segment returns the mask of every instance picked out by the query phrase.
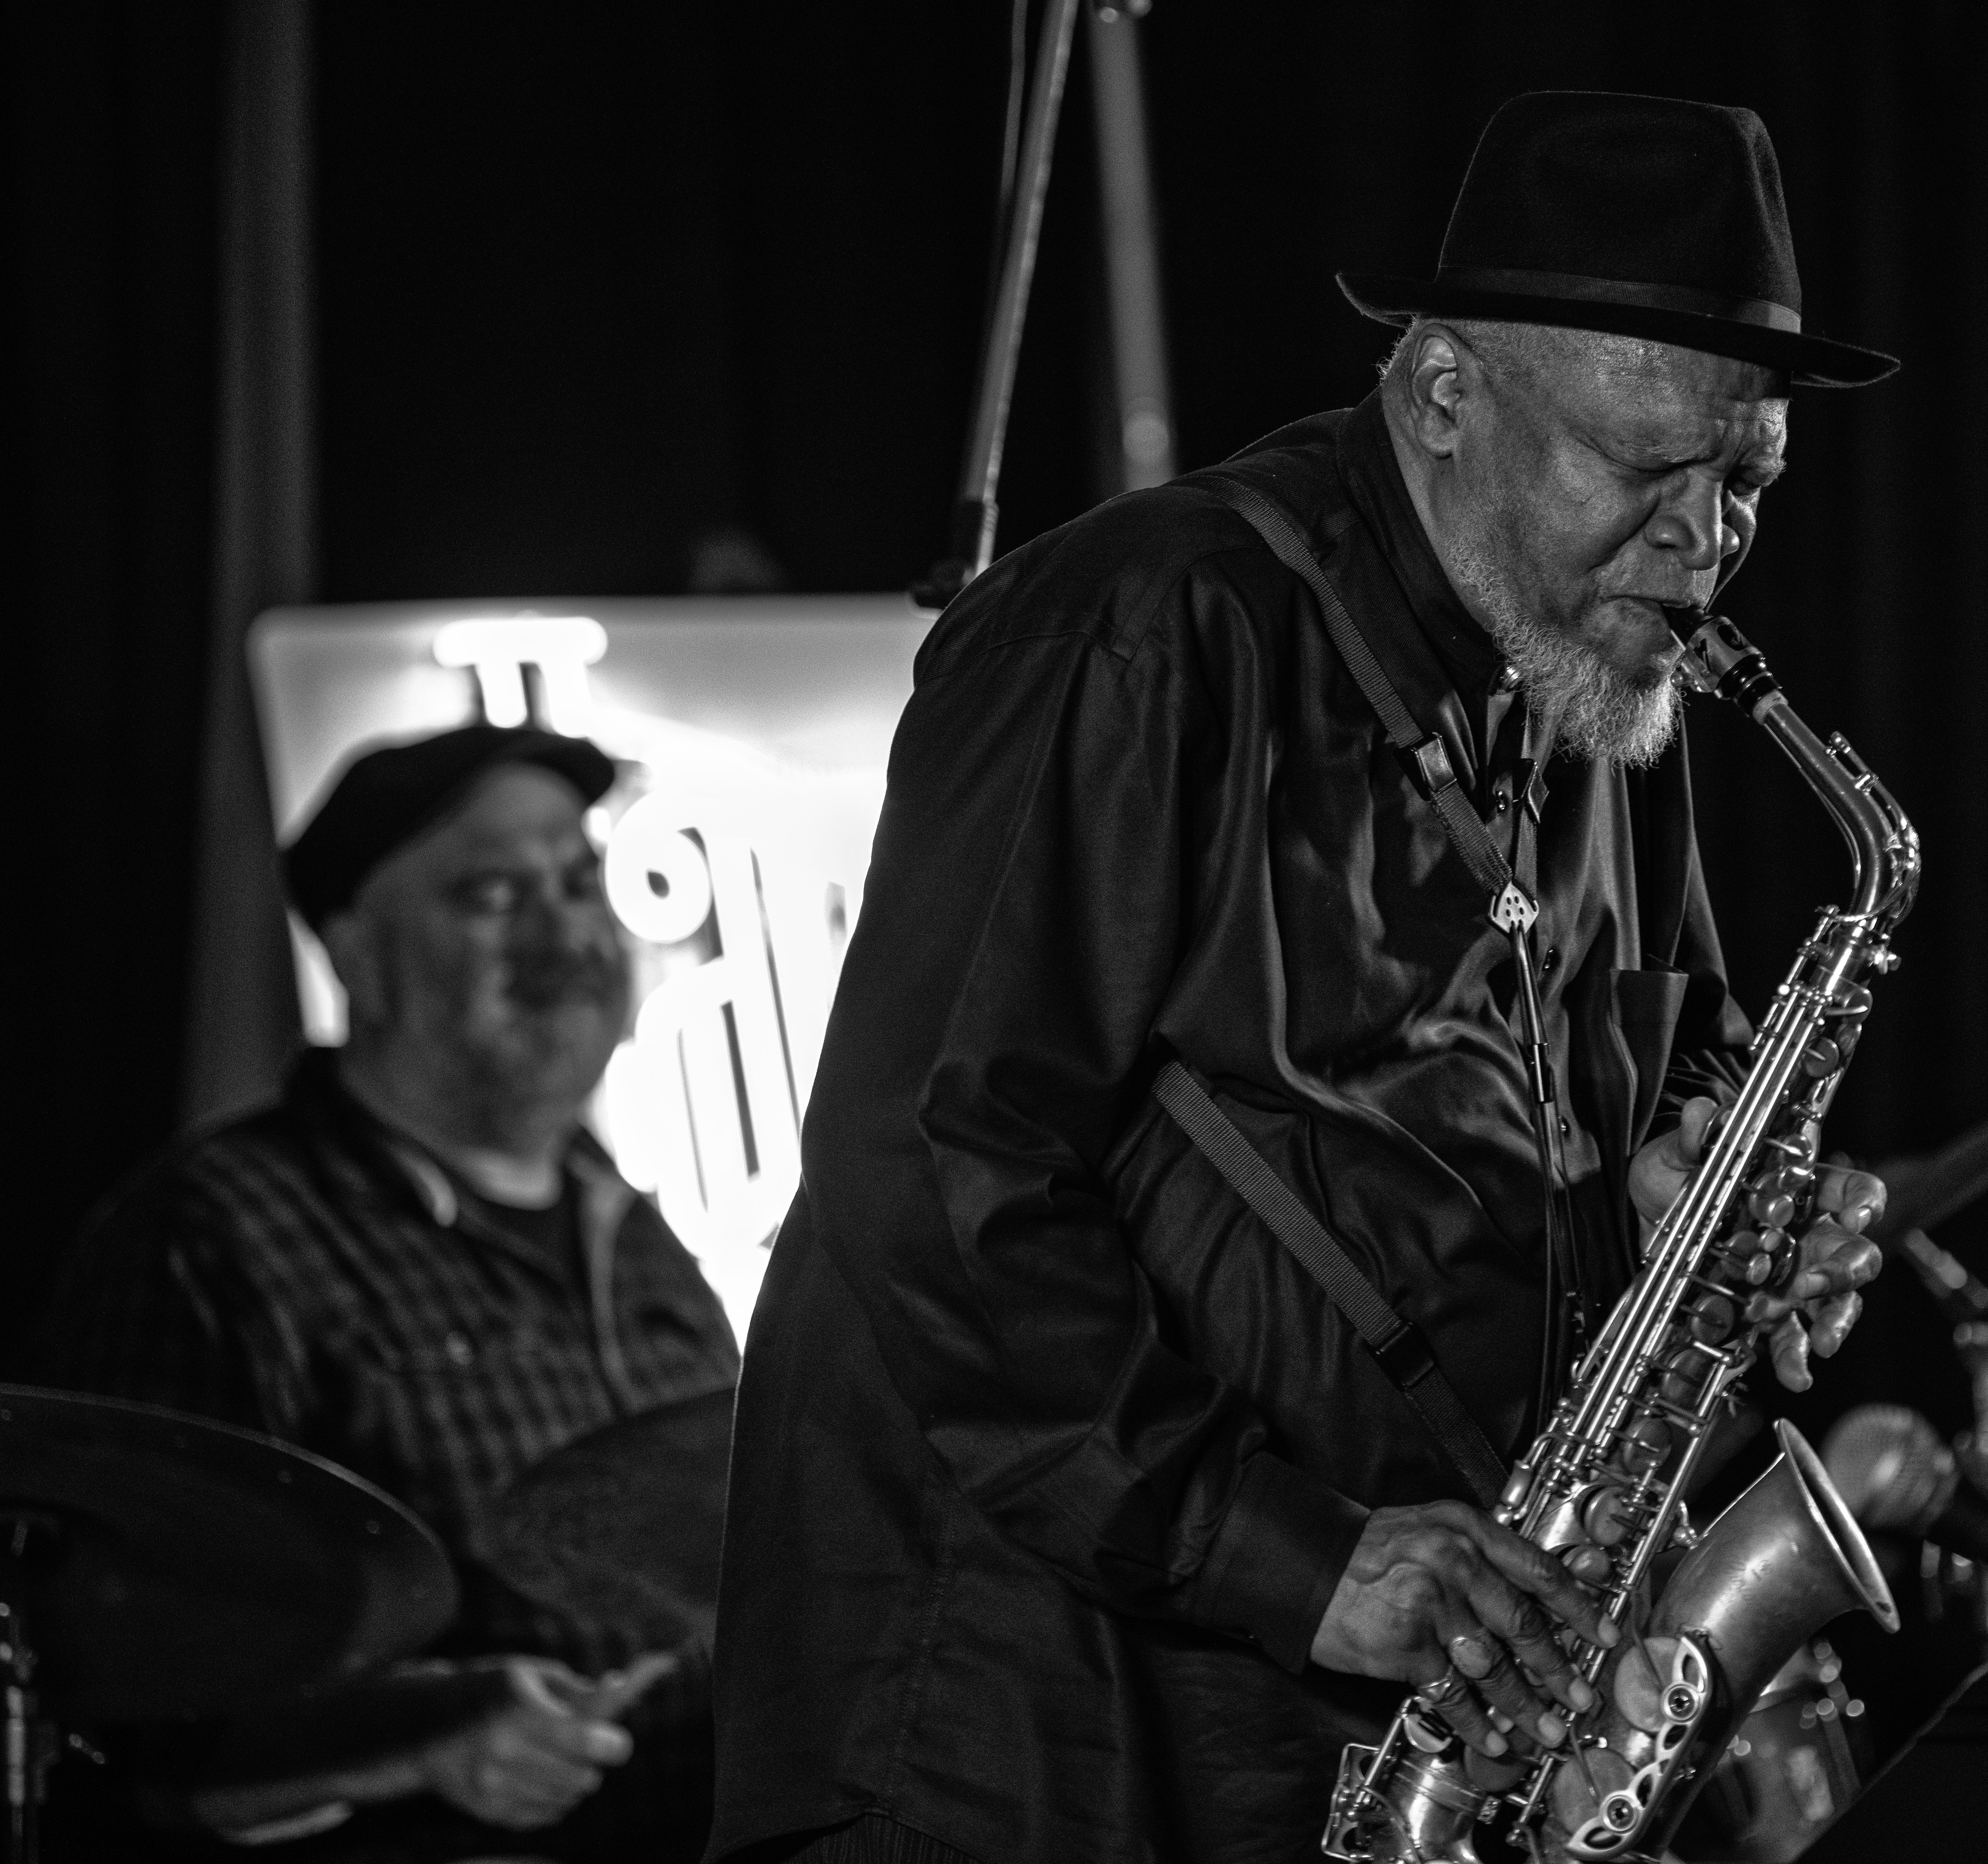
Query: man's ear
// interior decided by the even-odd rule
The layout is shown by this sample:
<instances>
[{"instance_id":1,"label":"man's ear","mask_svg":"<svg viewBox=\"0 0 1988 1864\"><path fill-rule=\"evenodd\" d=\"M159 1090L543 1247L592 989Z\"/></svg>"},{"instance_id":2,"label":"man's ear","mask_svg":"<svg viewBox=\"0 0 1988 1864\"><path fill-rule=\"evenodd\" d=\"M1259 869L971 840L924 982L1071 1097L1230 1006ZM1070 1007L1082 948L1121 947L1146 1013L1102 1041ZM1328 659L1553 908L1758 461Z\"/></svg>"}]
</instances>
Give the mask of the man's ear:
<instances>
[{"instance_id":1,"label":"man's ear","mask_svg":"<svg viewBox=\"0 0 1988 1864\"><path fill-rule=\"evenodd\" d=\"M1448 459L1456 450L1462 402L1475 379L1475 356L1458 334L1442 323L1432 321L1420 324L1410 340L1412 347L1402 371L1411 437L1432 458Z\"/></svg>"}]
</instances>

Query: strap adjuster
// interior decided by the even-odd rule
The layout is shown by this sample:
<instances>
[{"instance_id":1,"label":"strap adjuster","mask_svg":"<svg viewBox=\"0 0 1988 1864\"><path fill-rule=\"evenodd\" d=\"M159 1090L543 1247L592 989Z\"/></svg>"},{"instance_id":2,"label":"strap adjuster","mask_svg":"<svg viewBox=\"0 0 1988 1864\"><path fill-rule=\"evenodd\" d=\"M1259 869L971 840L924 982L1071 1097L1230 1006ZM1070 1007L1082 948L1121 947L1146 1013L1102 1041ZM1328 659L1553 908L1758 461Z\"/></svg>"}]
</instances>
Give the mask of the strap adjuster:
<instances>
[{"instance_id":1,"label":"strap adjuster","mask_svg":"<svg viewBox=\"0 0 1988 1864\"><path fill-rule=\"evenodd\" d=\"M1417 743L1401 749L1399 753L1409 779L1425 800L1431 800L1435 792L1454 784L1457 781L1445 743L1439 734L1431 733Z\"/></svg>"},{"instance_id":2,"label":"strap adjuster","mask_svg":"<svg viewBox=\"0 0 1988 1864\"><path fill-rule=\"evenodd\" d=\"M1435 1369L1435 1359L1424 1335L1413 1323L1401 1319L1398 1330L1382 1344L1371 1348L1384 1373L1398 1388L1406 1390Z\"/></svg>"}]
</instances>

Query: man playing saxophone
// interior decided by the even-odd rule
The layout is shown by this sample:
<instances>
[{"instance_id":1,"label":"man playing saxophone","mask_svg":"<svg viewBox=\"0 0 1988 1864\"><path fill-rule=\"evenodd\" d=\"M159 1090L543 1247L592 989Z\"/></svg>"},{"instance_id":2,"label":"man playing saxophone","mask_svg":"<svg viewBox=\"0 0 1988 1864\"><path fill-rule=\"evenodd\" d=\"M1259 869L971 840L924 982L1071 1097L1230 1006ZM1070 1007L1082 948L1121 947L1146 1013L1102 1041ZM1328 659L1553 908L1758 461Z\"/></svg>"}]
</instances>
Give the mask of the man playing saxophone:
<instances>
[{"instance_id":1,"label":"man playing saxophone","mask_svg":"<svg viewBox=\"0 0 1988 1864\"><path fill-rule=\"evenodd\" d=\"M804 1135L805 1185L775 1249L741 1385L718 1638L718 1803L712 1856L946 1864L1296 1859L1315 1856L1341 1746L1376 1738L1410 1685L1440 1686L1452 1728L1486 1757L1554 1750L1594 1695L1559 1637L1614 1645L1582 1560L1554 1558L1468 1499L1530 1444L1746 1071L1749 1027L1729 997L1695 846L1666 607L1706 604L1743 560L1783 453L1793 387L1878 380L1891 359L1807 334L1772 147L1751 112L1658 100L1560 93L1518 98L1493 119L1468 175L1434 280L1343 280L1356 305L1405 330L1377 391L1357 408L1299 421L1215 470L1116 501L997 563L935 625L892 755L890 793ZM1883 1187L1843 1172L1824 1180L1815 1221L1746 1308L1779 1378L1799 1389L1854 1323ZM1367 1295L1327 1289L1157 1082L1185 1079L1340 1247Z\"/></svg>"}]
</instances>

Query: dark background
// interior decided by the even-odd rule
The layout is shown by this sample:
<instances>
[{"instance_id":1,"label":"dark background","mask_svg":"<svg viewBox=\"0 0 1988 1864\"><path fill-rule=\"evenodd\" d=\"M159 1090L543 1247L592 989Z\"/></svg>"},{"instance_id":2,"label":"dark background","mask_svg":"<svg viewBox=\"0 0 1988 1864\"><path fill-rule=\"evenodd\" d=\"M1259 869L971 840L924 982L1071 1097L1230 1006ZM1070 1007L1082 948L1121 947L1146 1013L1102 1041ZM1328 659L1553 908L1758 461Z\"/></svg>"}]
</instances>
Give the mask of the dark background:
<instances>
[{"instance_id":1,"label":"dark background","mask_svg":"<svg viewBox=\"0 0 1988 1864\"><path fill-rule=\"evenodd\" d=\"M976 357L1005 76L1006 7L909 4L637 8L338 1L313 26L318 599L671 593L686 587L714 542L743 536L795 590L860 590L905 584L941 548ZM1975 723L1988 699L1982 608L1984 157L1969 4L1858 8L1855 30L1799 0L1672 18L1586 3L1418 8L1290 0L1158 0L1144 36L1182 466L1204 465L1295 415L1362 395L1389 339L1338 296L1337 268L1428 269L1470 147L1489 110L1518 89L1595 86L1752 105L1775 136L1791 205L1811 326L1896 351L1905 372L1872 391L1797 393L1790 476L1768 499L1760 547L1727 605L1770 651L1804 713L1848 733L1920 824L1928 881L1833 1124L1834 1140L1871 1155L1930 1147L1988 1114L1988 987L1981 961L1988 793ZM26 485L8 506L9 847L16 956L5 996L13 1113L5 1329L19 1330L49 1256L114 1179L174 1130L184 1105L199 768L209 700L226 7L76 1L11 15L8 426ZM1103 320L1080 37L1002 486L1002 548L1076 514L1100 495ZM1759 1006L1844 869L1835 837L1767 746L1735 719L1694 722L1702 837L1736 983ZM1932 1324L1899 1274L1875 1303L1863 1379L1966 1422Z\"/></svg>"}]
</instances>

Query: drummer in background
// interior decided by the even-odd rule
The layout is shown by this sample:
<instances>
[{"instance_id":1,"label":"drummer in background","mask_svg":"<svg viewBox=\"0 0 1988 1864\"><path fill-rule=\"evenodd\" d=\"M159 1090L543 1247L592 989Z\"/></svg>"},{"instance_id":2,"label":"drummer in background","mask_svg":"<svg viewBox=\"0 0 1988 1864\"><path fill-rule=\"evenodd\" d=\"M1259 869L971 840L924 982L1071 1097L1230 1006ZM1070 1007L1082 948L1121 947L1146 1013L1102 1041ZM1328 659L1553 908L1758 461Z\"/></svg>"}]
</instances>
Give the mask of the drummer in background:
<instances>
[{"instance_id":1,"label":"drummer in background","mask_svg":"<svg viewBox=\"0 0 1988 1864\"><path fill-rule=\"evenodd\" d=\"M96 1216L65 1264L41 1336L42 1382L191 1410L265 1431L357 1471L410 1506L445 1543L462 1584L463 1605L439 1659L493 1669L502 1700L472 1725L353 1771L312 1770L256 1790L191 1791L181 1809L233 1839L291 1840L299 1856L424 1860L517 1850L561 1857L697 1858L709 1814L708 1691L685 1713L686 1666L638 1704L644 1681L673 1667L644 1649L640 1628L546 1611L509 1588L478 1557L479 1531L502 1489L549 1452L614 1419L730 1388L738 1367L729 1324L691 1258L581 1125L582 1111L624 1029L629 980L582 816L613 780L610 760L585 740L479 725L357 759L284 858L292 900L323 939L350 999L347 1045L306 1054L278 1106L175 1147Z\"/></svg>"}]
</instances>

